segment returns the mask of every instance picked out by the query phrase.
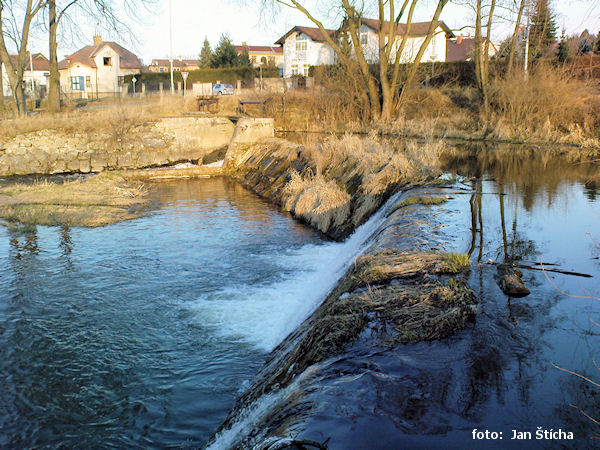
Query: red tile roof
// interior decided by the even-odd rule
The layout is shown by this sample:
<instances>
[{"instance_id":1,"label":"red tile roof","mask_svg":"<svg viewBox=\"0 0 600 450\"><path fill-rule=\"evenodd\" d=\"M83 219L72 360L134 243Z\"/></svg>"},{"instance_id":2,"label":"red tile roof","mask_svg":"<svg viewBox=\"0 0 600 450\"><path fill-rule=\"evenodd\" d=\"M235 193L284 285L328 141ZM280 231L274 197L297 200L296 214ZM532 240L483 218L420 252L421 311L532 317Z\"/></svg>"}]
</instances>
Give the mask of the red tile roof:
<instances>
[{"instance_id":1,"label":"red tile roof","mask_svg":"<svg viewBox=\"0 0 600 450\"><path fill-rule=\"evenodd\" d=\"M120 69L141 69L142 65L138 57L133 53L114 42L104 41L97 45L86 46L59 62L59 69L66 69L77 63L93 68L97 67L95 63L94 58L100 50L106 46L108 46L119 55L120 65Z\"/></svg>"},{"instance_id":2,"label":"red tile roof","mask_svg":"<svg viewBox=\"0 0 600 450\"><path fill-rule=\"evenodd\" d=\"M33 70L36 71L49 71L50 69L49 61L44 55L40 53L35 53L37 54L32 54ZM29 53L27 53L24 70L29 71L30 69L30 62ZM10 58L13 64L16 64L17 55L10 55Z\"/></svg>"},{"instance_id":3,"label":"red tile roof","mask_svg":"<svg viewBox=\"0 0 600 450\"><path fill-rule=\"evenodd\" d=\"M283 48L278 46L277 47L271 46L258 46L246 45L249 52L264 53L272 53L283 54ZM242 52L244 45L239 45L234 47L238 53Z\"/></svg>"},{"instance_id":4,"label":"red tile roof","mask_svg":"<svg viewBox=\"0 0 600 450\"><path fill-rule=\"evenodd\" d=\"M471 54L475 44L475 39L462 37L456 40L448 40L446 48L446 62L466 61L472 58Z\"/></svg>"}]
</instances>

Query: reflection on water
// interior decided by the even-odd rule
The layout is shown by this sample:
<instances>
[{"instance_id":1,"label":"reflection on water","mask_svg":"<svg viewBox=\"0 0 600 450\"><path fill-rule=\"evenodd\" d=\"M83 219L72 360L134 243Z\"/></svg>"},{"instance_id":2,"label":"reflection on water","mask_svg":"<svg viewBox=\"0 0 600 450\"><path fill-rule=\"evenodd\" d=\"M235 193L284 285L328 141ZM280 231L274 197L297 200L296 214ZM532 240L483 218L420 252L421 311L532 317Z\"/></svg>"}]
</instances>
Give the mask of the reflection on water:
<instances>
[{"instance_id":1,"label":"reflection on water","mask_svg":"<svg viewBox=\"0 0 600 450\"><path fill-rule=\"evenodd\" d=\"M218 334L219 327L228 325L227 317L208 317L209 308L198 309L209 295L236 287L239 297L212 299L213 304L233 302L243 314L245 290L266 288L285 279L302 276L314 265L323 245L316 233L299 224L237 185L224 179L158 183L150 186L152 194L163 205L149 217L96 229L40 227L31 232L16 232L0 227L0 441L0 447L156 447L201 445L227 414L240 390L262 363L267 353L241 336ZM316 258L296 257L309 243ZM263 328L270 327L265 317Z\"/></svg>"},{"instance_id":2,"label":"reflection on water","mask_svg":"<svg viewBox=\"0 0 600 450\"><path fill-rule=\"evenodd\" d=\"M462 219L453 224L457 236L464 236L454 243L457 250L468 252L474 264L470 282L482 300L480 317L474 330L465 340L471 342L466 375L464 414L479 423L506 429L541 426L567 429L576 433L578 443L589 443L594 430L593 424L570 405L596 409L599 392L575 377L556 370L551 363L597 378L598 372L593 363L597 353L600 331L592 322L600 318L600 303L588 298L575 298L563 294L600 297L600 271L593 239L600 237L600 205L597 198L600 169L597 161L577 150L529 149L519 147L502 146L495 148L457 148L445 155L445 170L466 178L463 183L471 188L468 202L457 200L456 205L463 210ZM518 300L504 296L492 278L494 269L489 260L499 262L506 260L522 264L525 284L532 290L531 296ZM539 271L541 260L547 269L588 274L593 278ZM470 230L468 236L458 230L463 227Z\"/></svg>"},{"instance_id":3,"label":"reflection on water","mask_svg":"<svg viewBox=\"0 0 600 450\"><path fill-rule=\"evenodd\" d=\"M575 376L554 369L553 363L598 381L600 374L595 363L599 358L600 324L600 301L584 298L573 298L562 293L600 296L600 251L587 233L600 242L600 201L596 187L599 174L598 163L586 161L576 153L504 147L496 148L470 148L455 149L444 156L445 170L459 178L449 191L453 198L442 207L447 213L439 216L445 227L439 228L434 217L431 226L446 236L449 249L471 254L472 268L468 281L480 301L478 316L473 326L443 341L395 347L378 346L368 332L351 348L351 355L332 363L321 375L324 379L305 393L305 401L317 404L298 438L326 442L334 448L591 448L595 442L591 437L598 434L598 427L570 405L574 405L599 418L600 389ZM591 278L523 269L523 279L532 294L522 299L512 299L504 295L495 281L496 268L489 260L500 262L506 259L534 267L541 260L549 267L567 271L591 274ZM536 427L573 432L575 441L551 441L535 440ZM472 441L473 428L501 432L505 435L502 441ZM512 430L533 432L532 441L511 441Z\"/></svg>"}]
</instances>

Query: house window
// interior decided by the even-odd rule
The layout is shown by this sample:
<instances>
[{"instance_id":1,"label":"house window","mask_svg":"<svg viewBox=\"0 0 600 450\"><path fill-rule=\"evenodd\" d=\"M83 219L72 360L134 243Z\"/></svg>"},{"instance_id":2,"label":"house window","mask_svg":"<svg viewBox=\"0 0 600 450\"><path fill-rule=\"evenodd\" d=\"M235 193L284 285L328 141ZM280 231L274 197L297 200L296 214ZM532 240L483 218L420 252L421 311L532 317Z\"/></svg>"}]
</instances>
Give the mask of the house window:
<instances>
[{"instance_id":1,"label":"house window","mask_svg":"<svg viewBox=\"0 0 600 450\"><path fill-rule=\"evenodd\" d=\"M159 70L160 73L163 73L164 72L164 68L162 67L160 67Z\"/></svg>"},{"instance_id":2,"label":"house window","mask_svg":"<svg viewBox=\"0 0 600 450\"><path fill-rule=\"evenodd\" d=\"M360 37L361 43L363 46L368 44L368 36L367 32L361 32Z\"/></svg>"},{"instance_id":3,"label":"house window","mask_svg":"<svg viewBox=\"0 0 600 450\"><path fill-rule=\"evenodd\" d=\"M118 83L119 85L123 85L124 83L124 78L126 77L122 76L119 76L118 79Z\"/></svg>"},{"instance_id":4,"label":"house window","mask_svg":"<svg viewBox=\"0 0 600 450\"><path fill-rule=\"evenodd\" d=\"M82 76L72 76L71 79L71 90L76 91L83 91L84 83L84 77Z\"/></svg>"},{"instance_id":5,"label":"house window","mask_svg":"<svg viewBox=\"0 0 600 450\"><path fill-rule=\"evenodd\" d=\"M103 62L104 66L112 66L112 58L110 57L103 57Z\"/></svg>"},{"instance_id":6,"label":"house window","mask_svg":"<svg viewBox=\"0 0 600 450\"><path fill-rule=\"evenodd\" d=\"M303 34L298 34L296 38L296 51L301 52L303 52L307 50L307 36Z\"/></svg>"},{"instance_id":7,"label":"house window","mask_svg":"<svg viewBox=\"0 0 600 450\"><path fill-rule=\"evenodd\" d=\"M85 79L86 85L86 89L91 89L92 85L91 87L91 78L90 76L86 76Z\"/></svg>"},{"instance_id":8,"label":"house window","mask_svg":"<svg viewBox=\"0 0 600 450\"><path fill-rule=\"evenodd\" d=\"M267 62L267 58L263 56L262 58L261 56L260 62L261 60L261 64L265 65Z\"/></svg>"},{"instance_id":9,"label":"house window","mask_svg":"<svg viewBox=\"0 0 600 450\"><path fill-rule=\"evenodd\" d=\"M308 77L309 75L309 67L308 65L304 65L303 71L303 75L304 77Z\"/></svg>"},{"instance_id":10,"label":"house window","mask_svg":"<svg viewBox=\"0 0 600 450\"><path fill-rule=\"evenodd\" d=\"M291 66L292 76L300 74L299 73L298 68L298 64L292 64Z\"/></svg>"}]
</instances>

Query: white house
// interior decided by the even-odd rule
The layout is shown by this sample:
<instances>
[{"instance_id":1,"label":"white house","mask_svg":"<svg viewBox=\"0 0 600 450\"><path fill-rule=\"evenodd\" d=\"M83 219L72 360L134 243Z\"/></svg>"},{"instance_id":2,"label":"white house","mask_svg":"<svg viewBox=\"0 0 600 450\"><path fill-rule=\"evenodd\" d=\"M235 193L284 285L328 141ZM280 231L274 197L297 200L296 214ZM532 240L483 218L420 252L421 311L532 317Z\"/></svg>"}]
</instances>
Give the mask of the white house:
<instances>
[{"instance_id":1,"label":"white house","mask_svg":"<svg viewBox=\"0 0 600 450\"><path fill-rule=\"evenodd\" d=\"M283 46L283 54L284 66L283 75L286 78L296 75L308 76L310 66L315 66L333 64L335 60L335 55L333 50L325 41L319 29L300 26L296 26L287 33L274 44ZM330 35L334 36L336 30L327 30Z\"/></svg>"},{"instance_id":2,"label":"white house","mask_svg":"<svg viewBox=\"0 0 600 450\"><path fill-rule=\"evenodd\" d=\"M104 42L97 34L94 38L94 45L87 46L68 56L59 63L61 90L64 94L83 98L118 93L126 75L141 73L142 65L138 57L115 42Z\"/></svg>"},{"instance_id":3,"label":"white house","mask_svg":"<svg viewBox=\"0 0 600 450\"><path fill-rule=\"evenodd\" d=\"M303 75L307 77L309 66L333 64L336 60L334 51L326 42L320 30L316 28L312 28L296 26L275 43L283 46L284 58L284 76ZM431 22L420 22L409 25L403 24L391 25L397 27L391 55L391 59L395 58L396 52L404 35L408 34L406 44L401 56L401 63L413 62L428 33ZM435 29L434 35L421 58L421 62L445 62L447 40L455 37L449 27L443 22L439 21ZM378 35L381 23L377 20L364 18L362 22L360 39L366 59L370 63L378 62L378 50L379 46ZM383 27L385 31L389 30L390 22L384 22ZM334 30L326 30L333 38L338 33Z\"/></svg>"},{"instance_id":4,"label":"white house","mask_svg":"<svg viewBox=\"0 0 600 450\"><path fill-rule=\"evenodd\" d=\"M27 95L31 95L34 91L36 97L44 97L46 92L49 76L49 60L41 53L27 54L24 70L24 82ZM1 78L4 96L12 96L12 90L5 65L0 62L1 70ZM9 55L14 65L16 62L17 55Z\"/></svg>"}]
</instances>

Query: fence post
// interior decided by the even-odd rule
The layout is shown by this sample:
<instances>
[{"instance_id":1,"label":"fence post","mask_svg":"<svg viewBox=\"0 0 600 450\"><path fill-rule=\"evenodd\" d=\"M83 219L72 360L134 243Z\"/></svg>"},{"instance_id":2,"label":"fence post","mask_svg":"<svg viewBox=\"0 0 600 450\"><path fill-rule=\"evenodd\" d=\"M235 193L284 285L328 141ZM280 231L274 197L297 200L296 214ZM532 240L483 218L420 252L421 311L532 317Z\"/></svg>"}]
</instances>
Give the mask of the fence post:
<instances>
[{"instance_id":1,"label":"fence post","mask_svg":"<svg viewBox=\"0 0 600 450\"><path fill-rule=\"evenodd\" d=\"M141 90L141 95L143 98L146 94L146 84L144 83L142 83Z\"/></svg>"},{"instance_id":2,"label":"fence post","mask_svg":"<svg viewBox=\"0 0 600 450\"><path fill-rule=\"evenodd\" d=\"M180 95L181 95L182 88L182 84L179 80L177 83L177 94Z\"/></svg>"},{"instance_id":3,"label":"fence post","mask_svg":"<svg viewBox=\"0 0 600 450\"><path fill-rule=\"evenodd\" d=\"M159 85L159 91L161 98L163 95L163 88L164 90L163 82L160 82Z\"/></svg>"}]
</instances>

